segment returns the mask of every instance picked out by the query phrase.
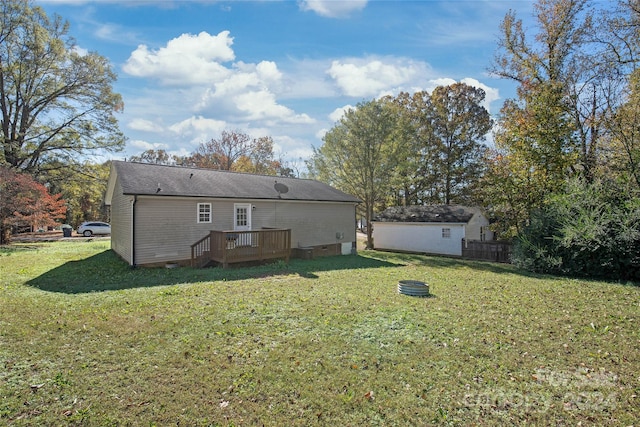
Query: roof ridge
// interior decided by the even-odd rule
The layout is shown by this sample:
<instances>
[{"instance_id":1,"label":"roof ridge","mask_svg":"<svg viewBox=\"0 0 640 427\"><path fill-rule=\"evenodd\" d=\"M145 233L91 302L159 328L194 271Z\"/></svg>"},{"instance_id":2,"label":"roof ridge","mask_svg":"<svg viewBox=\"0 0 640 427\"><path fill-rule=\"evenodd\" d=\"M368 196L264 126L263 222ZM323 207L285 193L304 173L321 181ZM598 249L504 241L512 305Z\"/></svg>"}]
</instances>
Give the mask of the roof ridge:
<instances>
[{"instance_id":1,"label":"roof ridge","mask_svg":"<svg viewBox=\"0 0 640 427\"><path fill-rule=\"evenodd\" d=\"M178 165L172 165L153 163L142 162L136 161L118 160L114 160L114 162L124 163L129 164L135 164L149 166L169 167L177 169L195 170L215 172L234 174L276 178L287 179L301 180L322 182L316 179L310 178L290 177L278 175L272 175L248 172L208 168L192 166Z\"/></svg>"}]
</instances>

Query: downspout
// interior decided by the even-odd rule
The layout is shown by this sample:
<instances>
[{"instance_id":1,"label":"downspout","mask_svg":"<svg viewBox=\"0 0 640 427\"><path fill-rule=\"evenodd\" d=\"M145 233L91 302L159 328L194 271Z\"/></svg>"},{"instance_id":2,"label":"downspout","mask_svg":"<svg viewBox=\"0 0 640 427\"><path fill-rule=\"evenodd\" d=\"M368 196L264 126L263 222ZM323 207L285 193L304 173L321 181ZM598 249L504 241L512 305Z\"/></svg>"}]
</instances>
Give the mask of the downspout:
<instances>
[{"instance_id":1,"label":"downspout","mask_svg":"<svg viewBox=\"0 0 640 427\"><path fill-rule=\"evenodd\" d=\"M131 238L131 260L130 265L134 268L136 267L135 260L135 207L137 200L137 195L134 195L131 201L131 228L130 232Z\"/></svg>"}]
</instances>

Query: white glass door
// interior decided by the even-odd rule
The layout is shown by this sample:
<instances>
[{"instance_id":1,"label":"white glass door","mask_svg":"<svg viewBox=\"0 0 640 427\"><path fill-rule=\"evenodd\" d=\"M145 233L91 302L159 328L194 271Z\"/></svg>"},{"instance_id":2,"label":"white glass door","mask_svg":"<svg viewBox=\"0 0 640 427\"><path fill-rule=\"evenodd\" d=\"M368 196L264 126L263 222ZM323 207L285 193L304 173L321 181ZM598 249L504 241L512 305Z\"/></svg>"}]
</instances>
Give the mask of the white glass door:
<instances>
[{"instance_id":1,"label":"white glass door","mask_svg":"<svg viewBox=\"0 0 640 427\"><path fill-rule=\"evenodd\" d=\"M251 231L251 204L234 204L234 231ZM244 233L239 235L236 241L236 246L250 246L252 242L251 239L251 233Z\"/></svg>"}]
</instances>

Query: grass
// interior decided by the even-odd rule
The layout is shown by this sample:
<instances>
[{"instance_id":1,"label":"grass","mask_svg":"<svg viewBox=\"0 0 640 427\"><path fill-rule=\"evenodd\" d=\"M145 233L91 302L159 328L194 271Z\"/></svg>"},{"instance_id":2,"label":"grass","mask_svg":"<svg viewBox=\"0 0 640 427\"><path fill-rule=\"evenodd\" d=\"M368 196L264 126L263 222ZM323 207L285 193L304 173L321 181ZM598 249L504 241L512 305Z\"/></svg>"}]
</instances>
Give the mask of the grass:
<instances>
[{"instance_id":1,"label":"grass","mask_svg":"<svg viewBox=\"0 0 640 427\"><path fill-rule=\"evenodd\" d=\"M368 251L352 256L282 263L242 269L130 269L109 250L109 241L15 245L0 249L0 425L224 425L345 425L633 425L640 417L640 287L526 274L510 266L433 257ZM396 283L404 278L429 282L433 297L417 298L397 294Z\"/></svg>"}]
</instances>

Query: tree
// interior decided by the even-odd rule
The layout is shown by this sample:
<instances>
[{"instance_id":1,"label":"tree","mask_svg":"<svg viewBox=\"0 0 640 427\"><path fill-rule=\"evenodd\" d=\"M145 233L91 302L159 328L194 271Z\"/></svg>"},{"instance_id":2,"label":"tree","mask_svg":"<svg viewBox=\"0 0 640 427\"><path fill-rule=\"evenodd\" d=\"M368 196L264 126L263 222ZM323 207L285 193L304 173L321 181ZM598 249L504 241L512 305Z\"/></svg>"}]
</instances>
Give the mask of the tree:
<instances>
[{"instance_id":1,"label":"tree","mask_svg":"<svg viewBox=\"0 0 640 427\"><path fill-rule=\"evenodd\" d=\"M610 146L611 148L611 166L617 175L627 182L631 182L636 190L640 190L640 70L636 70L630 79L630 93L626 103L619 108L609 119L607 126L611 134Z\"/></svg>"},{"instance_id":2,"label":"tree","mask_svg":"<svg viewBox=\"0 0 640 427\"><path fill-rule=\"evenodd\" d=\"M492 126L492 121L488 112L481 104L486 96L484 90L461 83L438 87L431 93L431 107L422 118L430 123L425 128L429 130L426 141L432 154L428 159L432 161L431 168L439 202L445 204L469 202L473 197L474 190L484 170L483 161L486 147L481 143Z\"/></svg>"},{"instance_id":3,"label":"tree","mask_svg":"<svg viewBox=\"0 0 640 427\"><path fill-rule=\"evenodd\" d=\"M583 174L588 180L593 178L598 160L600 136L602 131L602 119L606 109L603 99L607 90L613 87L611 80L616 74L610 71L611 64L602 60L601 46L593 35L596 30L593 21L593 15L587 0L538 0L534 7L538 30L532 41L513 11L509 12L501 24L502 34L493 67L491 71L499 76L515 81L520 84L518 95L520 102L503 110L500 122L504 128L515 119L509 113L528 117L533 115L536 119L532 126L551 124L542 134L530 134L528 143L531 150L538 150L546 163L562 164L562 160L550 159L549 155L575 154L575 163L571 165L574 171Z\"/></svg>"},{"instance_id":4,"label":"tree","mask_svg":"<svg viewBox=\"0 0 640 427\"><path fill-rule=\"evenodd\" d=\"M392 100L396 104L398 113L394 138L403 143L398 145L398 162L391 179L392 193L391 204L407 206L422 204L430 199L429 195L434 185L430 166L435 159L432 155L429 136L432 132L430 121L424 119L431 108L431 98L427 92L419 92L412 95L406 92L402 92Z\"/></svg>"},{"instance_id":5,"label":"tree","mask_svg":"<svg viewBox=\"0 0 640 427\"><path fill-rule=\"evenodd\" d=\"M56 220L64 219L66 212L65 202L59 194L51 195L45 186L35 181L32 177L25 173L20 173L5 167L0 167L0 243L8 243L12 226L44 227L56 225Z\"/></svg>"},{"instance_id":6,"label":"tree","mask_svg":"<svg viewBox=\"0 0 640 427\"><path fill-rule=\"evenodd\" d=\"M315 172L319 179L362 200L366 222L370 225L376 204L386 200L390 189L390 179L397 164L401 143L393 136L396 129L397 108L391 100L386 98L358 104L355 109L348 110L338 123L323 137L324 143L319 149L314 149L314 154L309 163L309 169ZM373 248L372 228L367 226L367 248Z\"/></svg>"},{"instance_id":7,"label":"tree","mask_svg":"<svg viewBox=\"0 0 640 427\"><path fill-rule=\"evenodd\" d=\"M488 112L481 104L485 96L484 90L461 83L438 87L430 94L426 92L417 92L412 95L401 93L393 100L399 109L394 137L403 142L399 146L405 150L398 162L393 179L395 192L399 195L396 199L407 204L438 203L474 203L474 195L477 184L484 171L484 154L487 149L483 142L492 125L492 121Z\"/></svg>"},{"instance_id":8,"label":"tree","mask_svg":"<svg viewBox=\"0 0 640 427\"><path fill-rule=\"evenodd\" d=\"M627 0L619 3L619 7L614 14L606 23L606 27L609 31L609 37L605 40L611 48L608 57L610 62L619 64L618 68L627 67L631 70L625 75L627 79L624 91L608 99L608 106L612 113L606 117L606 128L608 132L608 151L610 162L608 170L620 178L636 191L640 190L640 68L638 70L640 50L640 3L635 0Z\"/></svg>"},{"instance_id":9,"label":"tree","mask_svg":"<svg viewBox=\"0 0 640 427\"><path fill-rule=\"evenodd\" d=\"M267 136L253 139L247 134L236 131L223 131L220 138L211 140L205 143L201 143L193 154L176 161L182 164L196 167L268 175L276 175L289 176L292 172L285 167L282 160L276 159L273 151L274 143L272 138Z\"/></svg>"},{"instance_id":10,"label":"tree","mask_svg":"<svg viewBox=\"0 0 640 427\"><path fill-rule=\"evenodd\" d=\"M162 149L155 150L153 149L143 151L139 156L131 156L128 160L132 162L149 163L165 165L175 165L179 160L176 155L171 155Z\"/></svg>"},{"instance_id":11,"label":"tree","mask_svg":"<svg viewBox=\"0 0 640 427\"><path fill-rule=\"evenodd\" d=\"M630 182L634 179L635 134L634 125L637 103L633 100L634 80L629 78L638 64L640 9L636 0L622 0L617 6L596 3L597 10L589 0L538 0L534 6L536 33L528 33L514 12L509 12L502 21L499 45L491 72L519 83L517 100L508 100L501 111L495 141L500 161L491 160L492 166L511 167L508 180L504 172L494 168L489 175L497 180L485 184L485 200L497 207L499 216L510 219L502 228L521 229L529 220L529 213L540 209L548 195L563 188L565 182L575 176L582 176L590 183L614 171ZM504 189L503 185L520 185L521 196L507 199L507 195L518 193L516 188ZM513 214L527 212L516 221Z\"/></svg>"},{"instance_id":12,"label":"tree","mask_svg":"<svg viewBox=\"0 0 640 427\"><path fill-rule=\"evenodd\" d=\"M282 162L275 158L273 150L274 143L272 138L267 136L254 139L251 141L249 153L239 158L237 162L232 166L234 171L243 172L266 175L281 175L282 169Z\"/></svg>"},{"instance_id":13,"label":"tree","mask_svg":"<svg viewBox=\"0 0 640 427\"><path fill-rule=\"evenodd\" d=\"M235 131L223 131L220 138L216 139L212 139L207 142L200 144L194 153L185 159L187 163L197 167L230 171L233 167L234 163L244 156L248 156L251 151L251 137L247 134Z\"/></svg>"},{"instance_id":14,"label":"tree","mask_svg":"<svg viewBox=\"0 0 640 427\"><path fill-rule=\"evenodd\" d=\"M487 161L488 169L479 188L480 197L498 221L499 230L505 238L511 237L520 231L529 218L529 213L540 208L544 202L545 197L563 187L571 166L575 164L577 155L575 151L568 148L572 145L572 135L573 123L557 98L562 96L560 91L549 83L539 83L537 88L529 90L527 85L518 89L521 101L507 100L502 109L498 127L494 135L496 149L488 154Z\"/></svg>"},{"instance_id":15,"label":"tree","mask_svg":"<svg viewBox=\"0 0 640 427\"><path fill-rule=\"evenodd\" d=\"M93 52L84 54L77 49L72 38L68 36L68 24L57 16L50 20L41 8L33 6L30 0L0 0L0 111L1 115L0 162L10 167L33 173L50 170L49 162L55 159L69 164L78 156L97 150L120 150L124 145L125 138L119 130L114 113L123 109L122 97L111 90L116 77L107 59Z\"/></svg>"},{"instance_id":16,"label":"tree","mask_svg":"<svg viewBox=\"0 0 640 427\"><path fill-rule=\"evenodd\" d=\"M502 23L498 49L491 72L518 83L517 99L507 100L501 110L495 137L496 150L488 162L490 167L482 188L484 202L501 223L500 228L510 236L528 222L530 213L541 208L547 196L563 187L565 180L573 174L581 174L588 179L593 179L600 150L603 109L594 87L604 88L603 81L612 74L602 75L592 34L595 28L587 0L538 0L534 6L537 32L531 37L513 11L507 14Z\"/></svg>"},{"instance_id":17,"label":"tree","mask_svg":"<svg viewBox=\"0 0 640 427\"><path fill-rule=\"evenodd\" d=\"M525 156L512 153L500 148L499 138L495 138L498 148L488 151L486 158L487 169L479 184L477 196L482 200L481 204L488 210L495 221L492 225L493 231L503 239L509 239L519 234L528 223L530 214L542 206L546 196L558 190L551 185L547 175L544 170L531 167Z\"/></svg>"},{"instance_id":18,"label":"tree","mask_svg":"<svg viewBox=\"0 0 640 427\"><path fill-rule=\"evenodd\" d=\"M66 202L67 209L66 216L66 222L76 227L83 221L93 221L98 220L109 221L108 211L104 204L104 198L110 171L110 161L100 164L87 161L83 163L78 163L62 168L50 171L47 175L47 182L50 192L60 193Z\"/></svg>"}]
</instances>

